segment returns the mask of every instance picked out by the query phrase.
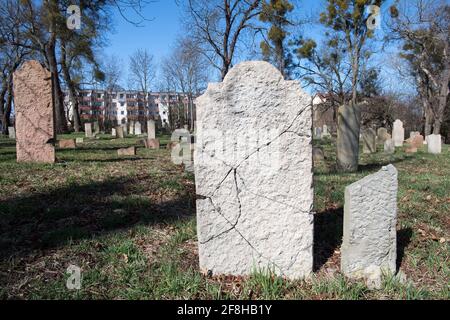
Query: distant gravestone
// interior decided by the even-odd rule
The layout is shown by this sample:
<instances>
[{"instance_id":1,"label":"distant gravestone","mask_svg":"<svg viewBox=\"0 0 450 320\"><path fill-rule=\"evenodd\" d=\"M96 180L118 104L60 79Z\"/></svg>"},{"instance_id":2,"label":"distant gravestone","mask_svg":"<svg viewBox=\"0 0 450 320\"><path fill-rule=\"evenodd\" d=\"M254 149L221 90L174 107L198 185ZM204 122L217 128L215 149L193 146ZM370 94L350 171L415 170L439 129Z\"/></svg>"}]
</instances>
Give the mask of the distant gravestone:
<instances>
[{"instance_id":1,"label":"distant gravestone","mask_svg":"<svg viewBox=\"0 0 450 320\"><path fill-rule=\"evenodd\" d=\"M15 117L16 133L16 153L18 162L30 162L55 163L55 150L54 143L55 139L54 126L54 119L52 103L52 85L50 72L43 67L38 61L32 60L24 63L13 75Z\"/></svg>"},{"instance_id":2,"label":"distant gravestone","mask_svg":"<svg viewBox=\"0 0 450 320\"><path fill-rule=\"evenodd\" d=\"M64 149L75 149L76 147L76 143L75 139L63 139L59 141L59 148Z\"/></svg>"},{"instance_id":3,"label":"distant gravestone","mask_svg":"<svg viewBox=\"0 0 450 320\"><path fill-rule=\"evenodd\" d=\"M123 134L125 137L128 133L127 128L127 124L124 124L120 126L123 128Z\"/></svg>"},{"instance_id":4,"label":"distant gravestone","mask_svg":"<svg viewBox=\"0 0 450 320\"><path fill-rule=\"evenodd\" d=\"M315 138L318 139L322 139L322 128L315 128L314 133Z\"/></svg>"},{"instance_id":5,"label":"distant gravestone","mask_svg":"<svg viewBox=\"0 0 450 320\"><path fill-rule=\"evenodd\" d=\"M134 121L130 121L129 124L129 131L128 131L130 135L134 135L135 133L135 125Z\"/></svg>"},{"instance_id":6,"label":"distant gravestone","mask_svg":"<svg viewBox=\"0 0 450 320\"><path fill-rule=\"evenodd\" d=\"M369 154L371 153L375 153L376 151L376 134L375 130L371 128L368 128L363 131L362 135L363 147L363 153Z\"/></svg>"},{"instance_id":7,"label":"distant gravestone","mask_svg":"<svg viewBox=\"0 0 450 320\"><path fill-rule=\"evenodd\" d=\"M13 127L8 127L8 132L10 140L11 139L16 139L15 128Z\"/></svg>"},{"instance_id":8,"label":"distant gravestone","mask_svg":"<svg viewBox=\"0 0 450 320\"><path fill-rule=\"evenodd\" d=\"M393 126L393 131L392 135L396 147L400 147L403 146L403 143L405 139L405 130L404 130L402 121L401 121L397 119L394 123Z\"/></svg>"},{"instance_id":9,"label":"distant gravestone","mask_svg":"<svg viewBox=\"0 0 450 320\"><path fill-rule=\"evenodd\" d=\"M394 139L389 139L384 142L384 152L388 154L392 154L395 153L395 144L393 140Z\"/></svg>"},{"instance_id":10,"label":"distant gravestone","mask_svg":"<svg viewBox=\"0 0 450 320\"><path fill-rule=\"evenodd\" d=\"M117 133L116 128L112 128L111 133L112 137L117 137Z\"/></svg>"},{"instance_id":11,"label":"distant gravestone","mask_svg":"<svg viewBox=\"0 0 450 320\"><path fill-rule=\"evenodd\" d=\"M328 126L325 124L324 123L322 130L322 137L325 137L323 138L327 137L327 138L331 136L330 131L329 133Z\"/></svg>"},{"instance_id":12,"label":"distant gravestone","mask_svg":"<svg viewBox=\"0 0 450 320\"><path fill-rule=\"evenodd\" d=\"M418 135L414 135L411 139L411 141L410 143L411 147L416 148L418 149L423 147L424 143L424 139L422 135L419 133Z\"/></svg>"},{"instance_id":13,"label":"distant gravestone","mask_svg":"<svg viewBox=\"0 0 450 320\"><path fill-rule=\"evenodd\" d=\"M415 136L420 135L420 132L415 131L411 131L410 134L410 139L413 139Z\"/></svg>"},{"instance_id":14,"label":"distant gravestone","mask_svg":"<svg viewBox=\"0 0 450 320\"><path fill-rule=\"evenodd\" d=\"M313 147L313 162L316 163L323 161L324 161L325 158L323 149L319 147Z\"/></svg>"},{"instance_id":15,"label":"distant gravestone","mask_svg":"<svg viewBox=\"0 0 450 320\"><path fill-rule=\"evenodd\" d=\"M84 143L84 139L82 138L76 138L76 144L80 144Z\"/></svg>"},{"instance_id":16,"label":"distant gravestone","mask_svg":"<svg viewBox=\"0 0 450 320\"><path fill-rule=\"evenodd\" d=\"M100 122L96 121L93 123L94 131L94 135L96 135L100 133L100 130L99 123Z\"/></svg>"},{"instance_id":17,"label":"distant gravestone","mask_svg":"<svg viewBox=\"0 0 450 320\"><path fill-rule=\"evenodd\" d=\"M440 154L442 151L442 144L441 135L437 134L431 134L433 135L428 135L426 138L428 150L428 153L435 154Z\"/></svg>"},{"instance_id":18,"label":"distant gravestone","mask_svg":"<svg viewBox=\"0 0 450 320\"><path fill-rule=\"evenodd\" d=\"M134 131L135 129L134 134L137 135L141 135L142 133L142 129L141 124L140 122L136 122L134 126Z\"/></svg>"},{"instance_id":19,"label":"distant gravestone","mask_svg":"<svg viewBox=\"0 0 450 320\"><path fill-rule=\"evenodd\" d=\"M119 138L123 139L125 137L124 132L124 127L122 126L117 126L115 129L118 139Z\"/></svg>"},{"instance_id":20,"label":"distant gravestone","mask_svg":"<svg viewBox=\"0 0 450 320\"><path fill-rule=\"evenodd\" d=\"M269 268L275 273L290 278L302 278L312 274L313 252L313 217L311 213L313 202L312 151L311 138L312 116L309 96L302 91L297 81L285 81L279 71L267 62L252 61L240 63L230 70L222 83L210 84L205 94L196 100L197 112L197 125L195 169L195 178L197 197L197 220L200 268L205 272L216 274L248 275L256 269Z\"/></svg>"},{"instance_id":21,"label":"distant gravestone","mask_svg":"<svg viewBox=\"0 0 450 320\"><path fill-rule=\"evenodd\" d=\"M380 144L384 144L385 141L391 138L389 134L387 129L382 127L377 129L377 142Z\"/></svg>"},{"instance_id":22,"label":"distant gravestone","mask_svg":"<svg viewBox=\"0 0 450 320\"><path fill-rule=\"evenodd\" d=\"M153 120L148 120L147 123L147 129L148 139L156 139L156 132L155 121Z\"/></svg>"},{"instance_id":23,"label":"distant gravestone","mask_svg":"<svg viewBox=\"0 0 450 320\"><path fill-rule=\"evenodd\" d=\"M131 146L133 147L125 148L118 149L118 156L132 156L136 155L136 148L135 146Z\"/></svg>"},{"instance_id":24,"label":"distant gravestone","mask_svg":"<svg viewBox=\"0 0 450 320\"><path fill-rule=\"evenodd\" d=\"M94 137L92 125L92 123L85 123L85 135L87 138L91 138Z\"/></svg>"},{"instance_id":25,"label":"distant gravestone","mask_svg":"<svg viewBox=\"0 0 450 320\"><path fill-rule=\"evenodd\" d=\"M341 268L343 273L350 278L366 278L369 287L377 288L381 287L381 277L383 273L395 274L397 254L396 250L397 194L398 184L396 167L389 165L376 173L368 176L346 187L345 192L343 243L341 249Z\"/></svg>"}]
</instances>

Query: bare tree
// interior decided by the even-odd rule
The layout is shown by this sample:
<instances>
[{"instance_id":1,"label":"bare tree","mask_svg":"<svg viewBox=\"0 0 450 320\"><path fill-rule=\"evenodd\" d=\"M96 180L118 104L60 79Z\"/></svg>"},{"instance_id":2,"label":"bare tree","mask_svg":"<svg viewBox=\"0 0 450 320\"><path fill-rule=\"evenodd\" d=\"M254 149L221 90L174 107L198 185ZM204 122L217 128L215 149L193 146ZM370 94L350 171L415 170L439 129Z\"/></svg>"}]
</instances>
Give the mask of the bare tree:
<instances>
[{"instance_id":1,"label":"bare tree","mask_svg":"<svg viewBox=\"0 0 450 320\"><path fill-rule=\"evenodd\" d=\"M403 51L401 55L409 64L411 74L416 80L417 89L422 101L425 120L425 136L432 133L439 134L448 100L450 77L450 6L444 1L423 0L419 1L404 1L399 5L391 9L394 14L393 22L389 25L392 31L387 40L404 42Z\"/></svg>"},{"instance_id":2,"label":"bare tree","mask_svg":"<svg viewBox=\"0 0 450 320\"><path fill-rule=\"evenodd\" d=\"M188 107L185 114L190 129L192 130L194 126L195 116L194 105L193 101L195 96L199 95L201 91L205 89L208 81L208 62L200 53L201 49L192 39L185 37L177 40L176 45L172 53L163 63L163 73L165 78L171 81L174 89L183 93L188 97Z\"/></svg>"},{"instance_id":3,"label":"bare tree","mask_svg":"<svg viewBox=\"0 0 450 320\"><path fill-rule=\"evenodd\" d=\"M185 8L187 15L186 24L192 32L193 39L203 46L202 52L212 65L219 70L223 80L231 67L238 48L240 38L247 29L256 29L255 18L258 17L261 11L261 0L212 0L208 1L200 0L184 0Z\"/></svg>"}]
</instances>

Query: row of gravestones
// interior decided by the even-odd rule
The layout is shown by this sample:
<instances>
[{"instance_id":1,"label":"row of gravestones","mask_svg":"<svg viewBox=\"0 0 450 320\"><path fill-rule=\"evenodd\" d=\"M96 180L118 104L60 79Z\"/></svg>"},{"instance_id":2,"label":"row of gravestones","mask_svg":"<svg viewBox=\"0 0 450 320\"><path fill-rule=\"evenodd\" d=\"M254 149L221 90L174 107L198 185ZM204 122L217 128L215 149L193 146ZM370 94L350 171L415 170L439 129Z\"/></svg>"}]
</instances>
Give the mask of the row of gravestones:
<instances>
[{"instance_id":1,"label":"row of gravestones","mask_svg":"<svg viewBox=\"0 0 450 320\"><path fill-rule=\"evenodd\" d=\"M314 128L314 137L317 139L327 138L331 137L331 133L329 131L328 126L324 124L322 127L318 127Z\"/></svg>"},{"instance_id":2,"label":"row of gravestones","mask_svg":"<svg viewBox=\"0 0 450 320\"><path fill-rule=\"evenodd\" d=\"M362 131L361 138L363 146L363 152L368 154L377 152L377 144L384 144L384 152L389 153L394 153L396 147L402 147L405 141L405 131L401 120L395 120L393 127L392 137L388 132L386 128L380 128L375 132L373 128L368 128ZM406 150L407 153L414 153L425 145L427 145L428 153L437 154L441 153L442 148L441 135L428 135L425 140L419 132L410 132L410 138L406 140L408 147Z\"/></svg>"},{"instance_id":3,"label":"row of gravestones","mask_svg":"<svg viewBox=\"0 0 450 320\"><path fill-rule=\"evenodd\" d=\"M254 269L269 268L276 274L296 279L310 276L313 270L313 242L314 233L312 151L312 114L309 96L302 91L297 81L285 81L278 70L267 62L246 62L235 66L221 83L209 85L205 94L197 99L197 126L194 162L197 205L197 224L200 268L209 274L250 274ZM344 223L341 265L343 273L352 278L366 278L371 285L379 286L382 272L396 272L397 170L390 164L378 172L348 186L345 191ZM18 161L53 162L55 156L52 141L54 134L50 74L36 60L25 63L14 75Z\"/></svg>"}]
</instances>

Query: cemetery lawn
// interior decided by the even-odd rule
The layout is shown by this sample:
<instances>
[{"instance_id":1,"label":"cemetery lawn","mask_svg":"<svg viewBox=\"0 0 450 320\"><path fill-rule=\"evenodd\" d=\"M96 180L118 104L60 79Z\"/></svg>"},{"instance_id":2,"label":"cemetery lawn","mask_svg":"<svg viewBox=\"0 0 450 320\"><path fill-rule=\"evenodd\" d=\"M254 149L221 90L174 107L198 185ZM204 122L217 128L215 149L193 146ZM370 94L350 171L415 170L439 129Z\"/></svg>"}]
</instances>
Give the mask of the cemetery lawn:
<instances>
[{"instance_id":1,"label":"cemetery lawn","mask_svg":"<svg viewBox=\"0 0 450 320\"><path fill-rule=\"evenodd\" d=\"M0 138L0 299L450 299L450 151L446 144L441 155L430 155L421 150L416 154L406 154L400 149L393 155L374 154L361 156L359 173L339 174L334 171L334 147L331 141L314 142L324 147L326 160L315 167L315 219L314 276L308 281L287 281L263 271L256 272L250 277L206 277L198 271L195 216L195 189L193 176L171 162L169 151L163 147L170 137L160 137L163 148L159 150L149 150L139 147L136 156L118 158L116 148L134 145L138 139L132 138L112 140L106 134L98 140L88 140L76 150L57 150L57 163L53 165L15 163L15 142L5 138ZM399 171L398 220L398 261L401 277L386 276L381 290L369 290L362 281L348 281L339 272L344 190L345 186L379 169L387 163L393 163ZM66 269L71 264L82 268L82 286L80 290L69 291L66 287ZM72 134L61 138L72 138L83 135Z\"/></svg>"}]
</instances>

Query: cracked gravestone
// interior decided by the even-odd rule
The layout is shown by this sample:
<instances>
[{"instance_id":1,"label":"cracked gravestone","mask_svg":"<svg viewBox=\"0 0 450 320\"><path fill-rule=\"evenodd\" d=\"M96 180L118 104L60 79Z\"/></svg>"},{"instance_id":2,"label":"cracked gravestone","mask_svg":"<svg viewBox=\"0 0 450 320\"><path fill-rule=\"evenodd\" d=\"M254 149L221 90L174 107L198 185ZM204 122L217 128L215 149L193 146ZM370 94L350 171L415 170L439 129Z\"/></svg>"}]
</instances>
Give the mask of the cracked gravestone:
<instances>
[{"instance_id":1,"label":"cracked gravestone","mask_svg":"<svg viewBox=\"0 0 450 320\"><path fill-rule=\"evenodd\" d=\"M269 269L277 274L292 278L304 278L312 273L313 217L311 213L313 202L312 155L312 116L309 96L301 90L298 81L285 81L277 69L268 63L259 61L239 63L227 75L222 83L210 84L205 94L197 99L197 133L195 151L195 176L197 195L197 220L200 267L201 271L216 274L249 275L253 270Z\"/></svg>"},{"instance_id":2,"label":"cracked gravestone","mask_svg":"<svg viewBox=\"0 0 450 320\"><path fill-rule=\"evenodd\" d=\"M14 74L13 78L14 88L14 101L16 120L16 136L17 162L30 162L55 163L54 130L54 123L52 103L52 85L50 72L43 67L38 61L31 60L25 62Z\"/></svg>"},{"instance_id":3,"label":"cracked gravestone","mask_svg":"<svg viewBox=\"0 0 450 320\"><path fill-rule=\"evenodd\" d=\"M350 278L366 278L370 287L379 287L381 283L381 273L388 273L395 274L396 268L396 233L397 211L397 195L398 185L396 168L392 165L388 165L376 173L368 176L346 187L345 194L343 243L341 249L341 268L343 273Z\"/></svg>"}]
</instances>

